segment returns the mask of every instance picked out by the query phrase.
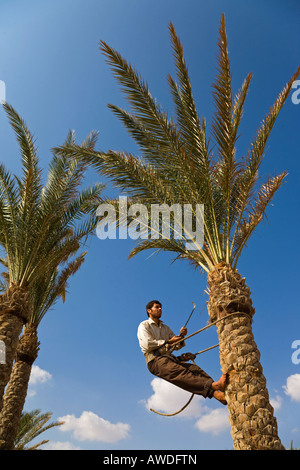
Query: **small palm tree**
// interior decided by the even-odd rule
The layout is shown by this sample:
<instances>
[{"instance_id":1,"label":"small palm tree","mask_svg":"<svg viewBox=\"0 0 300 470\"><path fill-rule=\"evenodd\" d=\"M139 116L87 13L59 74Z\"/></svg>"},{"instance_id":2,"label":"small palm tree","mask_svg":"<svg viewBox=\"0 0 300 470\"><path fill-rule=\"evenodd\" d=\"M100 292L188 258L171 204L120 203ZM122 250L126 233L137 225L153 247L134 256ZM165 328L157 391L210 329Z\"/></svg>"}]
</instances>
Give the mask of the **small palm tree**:
<instances>
[{"instance_id":1,"label":"small palm tree","mask_svg":"<svg viewBox=\"0 0 300 470\"><path fill-rule=\"evenodd\" d=\"M57 269L52 275L46 274L32 285L30 289L30 295L31 315L28 323L18 343L15 360L7 387L4 396L2 409L0 413L0 450L8 450L13 448L26 398L32 366L38 355L39 348L38 333L38 327L45 315L56 303L60 297L65 301L67 285L69 278L76 273L84 261L86 252L80 255L76 258L68 263L66 267L59 273Z\"/></svg>"},{"instance_id":2,"label":"small palm tree","mask_svg":"<svg viewBox=\"0 0 300 470\"><path fill-rule=\"evenodd\" d=\"M195 221L204 226L204 244L195 242L192 250L187 246L184 222L180 217L171 214L169 225L169 236L164 237L162 221L158 229L160 238L142 239L131 252L130 257L145 250L152 249L174 252L176 259L186 259L208 274L208 310L211 322L218 321L219 351L222 370L228 373L229 379L226 392L234 449L281 449L282 445L278 435L277 424L270 401L260 361L260 355L252 334L252 318L255 312L252 302L249 289L237 270L237 264L241 254L257 226L264 218L266 209L278 189L282 186L286 173L279 174L260 182L258 172L264 157L268 138L278 115L300 71L300 66L282 91L261 124L244 158L237 158L236 144L245 101L252 76L248 75L237 94L233 97L224 14L219 28L218 57L218 72L213 88L215 111L210 139L207 135L206 122L198 114L193 97L191 84L181 42L170 23L170 32L177 73L177 83L170 75L168 79L175 107L176 121L161 108L150 92L148 86L134 69L119 53L102 41L100 46L129 101L132 111L128 112L114 105L108 105L126 127L137 143L142 153L142 158L118 151L98 152L69 145L56 150L63 155L75 155L90 163L101 173L109 177L118 188L129 196L127 202L129 208L138 208L133 204L142 203L149 210L153 204L157 205L191 204ZM115 207L119 223L124 223L124 211L119 211L119 200L110 200ZM137 211L135 215L133 209L133 215L127 218L127 224L142 223ZM204 204L204 219L197 220L196 204ZM143 222L147 228L152 228Z\"/></svg>"},{"instance_id":3,"label":"small palm tree","mask_svg":"<svg viewBox=\"0 0 300 470\"><path fill-rule=\"evenodd\" d=\"M30 300L30 287L46 275L50 277L57 267L63 267L90 235L94 233L97 221L96 212L104 185L96 184L85 189L80 188L88 165L75 158L70 158L53 154L50 164L46 185L42 181L42 172L39 166L39 160L33 138L23 120L11 106L5 103L4 107L20 147L23 173L21 178L12 175L0 164L0 244L3 254L0 262L6 265L9 285L5 293L0 296L0 340L4 342L6 349L6 364L0 364L0 410L1 410L4 390L8 382L20 334L24 325L28 323L32 314ZM82 145L93 149L97 138L96 133L91 133ZM67 144L75 143L75 136L71 131L66 141Z\"/></svg>"},{"instance_id":4,"label":"small palm tree","mask_svg":"<svg viewBox=\"0 0 300 470\"><path fill-rule=\"evenodd\" d=\"M63 424L63 422L54 422L47 424L50 419L51 419L52 413L41 413L40 410L34 410L34 411L22 413L17 436L14 442L14 450L35 450L40 447L40 446L49 442L49 440L44 440L32 446L27 445L41 434L50 429L54 427L59 426Z\"/></svg>"}]
</instances>

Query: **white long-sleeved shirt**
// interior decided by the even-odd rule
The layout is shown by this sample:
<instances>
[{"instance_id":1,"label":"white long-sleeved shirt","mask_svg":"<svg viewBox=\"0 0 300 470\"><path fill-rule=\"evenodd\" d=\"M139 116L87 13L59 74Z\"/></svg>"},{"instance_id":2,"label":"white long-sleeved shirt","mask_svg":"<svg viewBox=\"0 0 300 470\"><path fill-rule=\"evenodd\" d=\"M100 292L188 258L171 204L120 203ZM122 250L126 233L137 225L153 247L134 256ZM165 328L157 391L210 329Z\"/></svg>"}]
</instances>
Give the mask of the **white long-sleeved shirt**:
<instances>
[{"instance_id":1,"label":"white long-sleeved shirt","mask_svg":"<svg viewBox=\"0 0 300 470\"><path fill-rule=\"evenodd\" d=\"M147 364L151 360L157 355L152 352L159 349L159 353L162 354L168 353L170 348L173 347L164 343L174 336L173 331L165 324L160 320L158 324L149 318L141 323L138 328L137 335L140 347L146 359ZM184 340L183 342L176 344L174 349L179 350L185 345Z\"/></svg>"}]
</instances>

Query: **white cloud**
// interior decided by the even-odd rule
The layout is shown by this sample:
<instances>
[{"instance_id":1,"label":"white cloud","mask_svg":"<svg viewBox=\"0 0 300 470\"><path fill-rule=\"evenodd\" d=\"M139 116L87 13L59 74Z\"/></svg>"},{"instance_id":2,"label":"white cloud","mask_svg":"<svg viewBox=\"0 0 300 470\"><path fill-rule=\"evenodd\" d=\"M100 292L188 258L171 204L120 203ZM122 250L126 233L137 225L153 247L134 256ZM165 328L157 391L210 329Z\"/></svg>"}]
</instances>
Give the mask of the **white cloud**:
<instances>
[{"instance_id":1,"label":"white cloud","mask_svg":"<svg viewBox=\"0 0 300 470\"><path fill-rule=\"evenodd\" d=\"M46 444L45 444L40 448L43 450L81 450L81 448L77 446L76 446L70 442L65 442L53 441L55 442L50 442Z\"/></svg>"},{"instance_id":2,"label":"white cloud","mask_svg":"<svg viewBox=\"0 0 300 470\"><path fill-rule=\"evenodd\" d=\"M43 383L46 382L52 378L52 375L48 372L47 371L40 368L36 365L33 365L32 368L31 372L29 385L35 385L39 383Z\"/></svg>"},{"instance_id":3,"label":"white cloud","mask_svg":"<svg viewBox=\"0 0 300 470\"><path fill-rule=\"evenodd\" d=\"M204 432L208 432L216 435L225 430L229 428L228 413L227 407L220 409L215 409L201 417L195 424L195 426L199 431Z\"/></svg>"},{"instance_id":4,"label":"white cloud","mask_svg":"<svg viewBox=\"0 0 300 470\"><path fill-rule=\"evenodd\" d=\"M272 398L271 397L270 402L274 409L276 411L280 409L282 404L282 397L281 397L278 395L277 394L275 398Z\"/></svg>"},{"instance_id":5,"label":"white cloud","mask_svg":"<svg viewBox=\"0 0 300 470\"><path fill-rule=\"evenodd\" d=\"M42 369L36 365L33 365L32 368L29 382L28 397L33 397L36 395L36 391L33 387L41 383L44 383L51 380L52 379L52 375L48 372L47 371Z\"/></svg>"},{"instance_id":6,"label":"white cloud","mask_svg":"<svg viewBox=\"0 0 300 470\"><path fill-rule=\"evenodd\" d=\"M180 410L188 401L191 396L191 393L181 389L166 381L155 377L151 382L154 393L146 400L144 402L147 409L151 408L157 411L169 414ZM203 405L204 399L196 394L186 409L176 416L181 417L199 417L202 412L203 414Z\"/></svg>"},{"instance_id":7,"label":"white cloud","mask_svg":"<svg viewBox=\"0 0 300 470\"><path fill-rule=\"evenodd\" d=\"M107 442L112 443L128 437L130 429L130 425L121 422L114 424L102 418L90 411L83 411L80 417L78 419L73 415L67 415L59 418L59 421L64 421L64 424L59 427L60 431L71 431L74 438L80 441L89 440L87 441Z\"/></svg>"},{"instance_id":8,"label":"white cloud","mask_svg":"<svg viewBox=\"0 0 300 470\"><path fill-rule=\"evenodd\" d=\"M35 396L36 396L37 393L36 390L31 389L29 388L28 390L27 397L31 398Z\"/></svg>"},{"instance_id":9,"label":"white cloud","mask_svg":"<svg viewBox=\"0 0 300 470\"><path fill-rule=\"evenodd\" d=\"M292 400L300 402L300 374L293 374L287 378L286 385L287 386L283 386L284 389L286 394L291 397Z\"/></svg>"},{"instance_id":10,"label":"white cloud","mask_svg":"<svg viewBox=\"0 0 300 470\"><path fill-rule=\"evenodd\" d=\"M211 404L212 401L208 399L206 400L202 397L196 394L193 399L186 409L175 417L198 418L195 424L195 426L199 431L212 433L215 435L229 428L228 413L227 408L219 408L211 411L206 405L207 400ZM191 393L185 391L168 382L158 378L155 378L150 382L154 392L148 399L143 401L147 409L153 408L157 411L169 414L180 410L187 402L191 396Z\"/></svg>"}]
</instances>

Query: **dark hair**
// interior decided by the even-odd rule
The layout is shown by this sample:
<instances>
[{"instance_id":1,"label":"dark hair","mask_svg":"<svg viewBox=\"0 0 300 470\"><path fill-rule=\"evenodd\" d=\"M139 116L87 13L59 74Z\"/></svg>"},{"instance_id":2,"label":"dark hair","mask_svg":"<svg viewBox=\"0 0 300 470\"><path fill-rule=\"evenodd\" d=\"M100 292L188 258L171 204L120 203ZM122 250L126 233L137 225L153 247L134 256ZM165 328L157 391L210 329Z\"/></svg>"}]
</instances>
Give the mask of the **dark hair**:
<instances>
[{"instance_id":1,"label":"dark hair","mask_svg":"<svg viewBox=\"0 0 300 470\"><path fill-rule=\"evenodd\" d=\"M149 318L148 309L151 309L152 308L154 304L158 304L158 305L162 306L161 302L157 300L153 300L149 302L148 302L146 306L146 311Z\"/></svg>"}]
</instances>

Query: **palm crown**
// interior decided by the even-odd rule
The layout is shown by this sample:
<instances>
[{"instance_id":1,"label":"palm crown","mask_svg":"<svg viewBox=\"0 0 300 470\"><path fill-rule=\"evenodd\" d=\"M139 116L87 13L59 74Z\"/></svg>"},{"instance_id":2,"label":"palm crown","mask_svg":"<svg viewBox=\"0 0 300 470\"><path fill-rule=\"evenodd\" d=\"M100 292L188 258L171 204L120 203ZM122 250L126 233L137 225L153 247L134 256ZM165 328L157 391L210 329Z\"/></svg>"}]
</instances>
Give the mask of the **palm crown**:
<instances>
[{"instance_id":1,"label":"palm crown","mask_svg":"<svg viewBox=\"0 0 300 470\"><path fill-rule=\"evenodd\" d=\"M140 202L148 206L152 204L191 204L196 218L195 204L204 204L204 244L192 250L187 250L184 237L180 240L175 237L174 224L177 220L170 220L174 235L167 238L142 240L131 252L130 256L147 249L169 250L176 253L176 257L185 258L208 272L218 263L225 262L235 267L242 251L258 224L263 220L266 208L286 176L286 172L267 178L263 183L259 182L258 172L264 156L267 141L278 114L288 96L293 82L299 74L299 68L280 94L261 124L244 158L238 159L236 153L236 143L246 97L252 75L248 75L237 94L233 97L231 86L231 75L228 54L224 14L219 28L218 57L218 72L213 88L215 111L212 123L212 135L208 139L205 120L198 115L181 43L171 23L169 28L176 65L177 82L169 75L168 80L175 107L176 122L156 102L142 78L120 54L102 41L99 45L129 101L133 111L129 112L114 105L108 105L123 123L138 145L142 153L141 158L128 153L113 151L103 153L68 145L55 150L64 154L72 153L82 157L111 179L120 189L129 195L128 205ZM214 154L209 144L210 138L214 144ZM118 210L117 201L109 200ZM119 223L123 217L119 213ZM127 223L131 222L132 218L128 218Z\"/></svg>"},{"instance_id":2,"label":"palm crown","mask_svg":"<svg viewBox=\"0 0 300 470\"><path fill-rule=\"evenodd\" d=\"M98 206L103 185L97 184L82 190L81 186L86 169L86 165L81 161L60 156L54 154L50 163L48 177L44 186L39 161L33 139L25 123L10 105L4 104L4 108L7 114L20 146L22 159L23 177L13 176L0 164L0 243L4 254L1 261L7 269L7 279L10 284L14 283L26 287L36 282L45 282L53 276L57 268L67 263L80 247L88 235L94 232L96 225L96 210ZM96 141L96 134L92 134L82 143L92 149ZM75 143L75 136L70 132L65 143Z\"/></svg>"}]
</instances>

